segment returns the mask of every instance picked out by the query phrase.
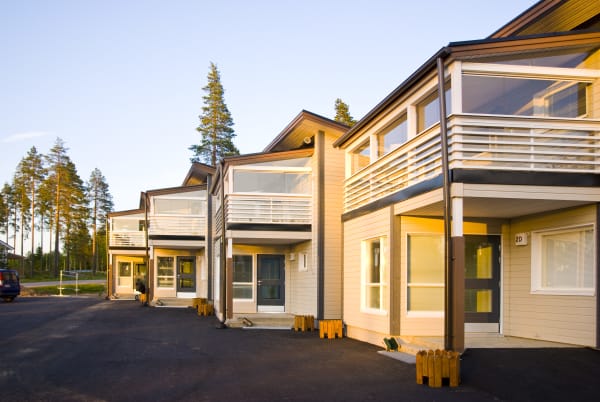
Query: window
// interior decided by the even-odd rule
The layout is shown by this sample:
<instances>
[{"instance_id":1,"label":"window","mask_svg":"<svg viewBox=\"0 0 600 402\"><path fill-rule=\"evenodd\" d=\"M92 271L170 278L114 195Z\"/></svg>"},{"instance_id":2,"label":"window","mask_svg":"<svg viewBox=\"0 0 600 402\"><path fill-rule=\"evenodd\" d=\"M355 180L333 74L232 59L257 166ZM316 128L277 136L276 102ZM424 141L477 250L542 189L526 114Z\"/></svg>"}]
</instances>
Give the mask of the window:
<instances>
[{"instance_id":1,"label":"window","mask_svg":"<svg viewBox=\"0 0 600 402\"><path fill-rule=\"evenodd\" d=\"M233 255L233 299L253 299L253 266L252 261L253 259L251 255Z\"/></svg>"},{"instance_id":2,"label":"window","mask_svg":"<svg viewBox=\"0 0 600 402\"><path fill-rule=\"evenodd\" d=\"M417 234L408 235L408 249L407 308L408 312L443 312L444 308L444 247L443 236L439 235Z\"/></svg>"},{"instance_id":3,"label":"window","mask_svg":"<svg viewBox=\"0 0 600 402\"><path fill-rule=\"evenodd\" d=\"M480 76L465 74L463 78L463 113L503 115L556 117L573 118L585 116L587 112L587 89L590 84L571 81L517 78L498 76Z\"/></svg>"},{"instance_id":4,"label":"window","mask_svg":"<svg viewBox=\"0 0 600 402\"><path fill-rule=\"evenodd\" d=\"M310 194L311 190L310 180L311 176L309 173L301 172L284 172L247 170L235 169L233 182L234 184L234 192L239 193L268 193L291 194Z\"/></svg>"},{"instance_id":5,"label":"window","mask_svg":"<svg viewBox=\"0 0 600 402\"><path fill-rule=\"evenodd\" d=\"M386 237L382 237L363 241L362 246L363 282L364 295L363 298L363 306L367 309L385 311L384 295L385 297L385 284L386 256L385 258Z\"/></svg>"},{"instance_id":6,"label":"window","mask_svg":"<svg viewBox=\"0 0 600 402\"><path fill-rule=\"evenodd\" d=\"M174 257L164 257L159 256L157 259L157 288L174 288Z\"/></svg>"},{"instance_id":7,"label":"window","mask_svg":"<svg viewBox=\"0 0 600 402\"><path fill-rule=\"evenodd\" d=\"M437 91L427 97L417 105L417 132L421 132L430 127L436 124L440 121L440 107L438 95ZM446 113L447 115L451 113L451 92L450 87L446 86L445 93Z\"/></svg>"},{"instance_id":8,"label":"window","mask_svg":"<svg viewBox=\"0 0 600 402\"><path fill-rule=\"evenodd\" d=\"M119 286L130 286L131 284L131 262L129 262L119 261L118 266L118 270L119 274L118 283Z\"/></svg>"},{"instance_id":9,"label":"window","mask_svg":"<svg viewBox=\"0 0 600 402\"><path fill-rule=\"evenodd\" d=\"M370 144L369 140L367 140L353 151L352 150L351 157L351 173L354 174L370 164Z\"/></svg>"},{"instance_id":10,"label":"window","mask_svg":"<svg viewBox=\"0 0 600 402\"><path fill-rule=\"evenodd\" d=\"M532 292L539 293L574 295L594 295L595 289L595 238L593 225L582 226L552 231L532 232Z\"/></svg>"},{"instance_id":11,"label":"window","mask_svg":"<svg viewBox=\"0 0 600 402\"><path fill-rule=\"evenodd\" d=\"M198 215L205 214L205 207L206 201L203 199L179 198L156 198L154 201L155 213L161 215Z\"/></svg>"},{"instance_id":12,"label":"window","mask_svg":"<svg viewBox=\"0 0 600 402\"><path fill-rule=\"evenodd\" d=\"M383 131L377 135L377 145L378 149L377 156L381 157L391 152L402 145L407 141L407 118L405 114L399 119L397 120Z\"/></svg>"}]
</instances>

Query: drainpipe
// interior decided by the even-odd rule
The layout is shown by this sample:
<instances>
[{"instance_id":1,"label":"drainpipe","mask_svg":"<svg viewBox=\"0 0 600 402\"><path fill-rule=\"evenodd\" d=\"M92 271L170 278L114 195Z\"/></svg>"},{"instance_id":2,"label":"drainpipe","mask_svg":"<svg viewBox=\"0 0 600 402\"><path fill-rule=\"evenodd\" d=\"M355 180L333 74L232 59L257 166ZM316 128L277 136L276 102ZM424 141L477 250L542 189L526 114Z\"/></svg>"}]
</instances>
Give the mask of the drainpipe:
<instances>
[{"instance_id":1,"label":"drainpipe","mask_svg":"<svg viewBox=\"0 0 600 402\"><path fill-rule=\"evenodd\" d=\"M446 350L453 350L454 332L453 323L454 319L453 302L453 287L452 252L451 221L452 212L451 203L450 174L449 165L448 144L447 117L445 95L444 54L437 57L438 92L440 115L441 147L442 157L443 188L444 220L444 264L445 278L444 297L445 301L444 320L444 346Z\"/></svg>"},{"instance_id":2,"label":"drainpipe","mask_svg":"<svg viewBox=\"0 0 600 402\"><path fill-rule=\"evenodd\" d=\"M225 281L226 276L224 271L226 267L225 258L226 260L226 245L225 241L226 229L225 199L224 182L224 161L221 160L220 164L221 166L220 182L221 192L221 218L222 223L221 234L221 248L219 265L220 267L219 277L220 281L220 308L222 316L222 321L218 324L217 328L222 329L227 328L225 323L227 319L226 312L226 289L227 287Z\"/></svg>"},{"instance_id":3,"label":"drainpipe","mask_svg":"<svg viewBox=\"0 0 600 402\"><path fill-rule=\"evenodd\" d=\"M146 302L148 303L152 300L153 294L153 288L150 279L153 268L150 267L149 244L149 232L148 209L148 196L146 192L144 194L144 207L145 221L144 219L145 227L145 247L146 269L146 291L147 295Z\"/></svg>"}]
</instances>

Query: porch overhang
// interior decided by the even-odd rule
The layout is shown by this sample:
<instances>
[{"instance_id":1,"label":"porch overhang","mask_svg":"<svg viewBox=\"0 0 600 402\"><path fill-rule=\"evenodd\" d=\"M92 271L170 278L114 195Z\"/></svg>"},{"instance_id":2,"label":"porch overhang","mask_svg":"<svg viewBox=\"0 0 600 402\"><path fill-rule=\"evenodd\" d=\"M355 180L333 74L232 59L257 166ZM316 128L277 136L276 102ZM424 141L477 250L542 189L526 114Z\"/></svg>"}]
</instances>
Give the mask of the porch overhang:
<instances>
[{"instance_id":1,"label":"porch overhang","mask_svg":"<svg viewBox=\"0 0 600 402\"><path fill-rule=\"evenodd\" d=\"M232 239L233 243L238 243L258 245L290 245L299 243L313 239L312 238L312 232L290 231L250 231L228 230L225 237Z\"/></svg>"}]
</instances>

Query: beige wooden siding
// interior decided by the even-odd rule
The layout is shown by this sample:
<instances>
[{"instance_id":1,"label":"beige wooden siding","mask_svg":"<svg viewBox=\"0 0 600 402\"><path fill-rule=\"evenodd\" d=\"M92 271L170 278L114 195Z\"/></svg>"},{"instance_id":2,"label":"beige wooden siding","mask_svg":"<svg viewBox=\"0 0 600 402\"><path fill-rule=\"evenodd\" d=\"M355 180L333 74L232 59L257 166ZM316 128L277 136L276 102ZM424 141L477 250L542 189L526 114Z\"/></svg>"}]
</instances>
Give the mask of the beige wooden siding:
<instances>
[{"instance_id":1,"label":"beige wooden siding","mask_svg":"<svg viewBox=\"0 0 600 402\"><path fill-rule=\"evenodd\" d=\"M293 314L317 316L317 265L314 263L312 241L307 241L291 247L290 252L286 256L286 312ZM308 263L305 271L300 268L302 254L306 254L308 259ZM294 260L289 260L292 253Z\"/></svg>"},{"instance_id":2,"label":"beige wooden siding","mask_svg":"<svg viewBox=\"0 0 600 402\"><path fill-rule=\"evenodd\" d=\"M507 335L583 345L594 346L596 342L596 296L568 296L531 294L531 236L527 246L515 246L513 241L505 241L503 303L503 333ZM515 234L524 232L529 234L533 231L565 227L581 224L596 223L596 205L592 205L559 212L512 220L509 232L509 239L514 239Z\"/></svg>"},{"instance_id":3,"label":"beige wooden siding","mask_svg":"<svg viewBox=\"0 0 600 402\"><path fill-rule=\"evenodd\" d=\"M362 277L361 260L361 241L383 236L390 238L390 208L385 208L375 212L344 222L344 255L343 259L344 265L344 293L343 318L348 329L348 336L363 341L381 345L383 336L389 334L390 325L389 310L389 286L385 292L387 296L384 300L384 308L388 313L379 314L363 311L361 296ZM387 269L384 276L383 281L389 285L390 281L389 274L389 269ZM389 251L390 247L388 243L386 260L390 261Z\"/></svg>"},{"instance_id":4,"label":"beige wooden siding","mask_svg":"<svg viewBox=\"0 0 600 402\"><path fill-rule=\"evenodd\" d=\"M442 219L432 218L422 218L401 216L401 230L402 234L400 242L401 258L401 306L400 310L401 318L400 330L402 336L443 336L444 330L444 323L443 312L440 312L436 317L431 314L408 313L407 285L408 271L407 248L408 234L434 234L443 235L444 231L444 223ZM501 234L502 229L501 222L496 220L474 222L464 221L464 234Z\"/></svg>"},{"instance_id":5,"label":"beige wooden siding","mask_svg":"<svg viewBox=\"0 0 600 402\"><path fill-rule=\"evenodd\" d=\"M325 138L325 159L324 163L325 173L324 200L325 204L324 225L325 244L324 251L324 319L339 319L342 315L342 226L341 219L343 199L344 164L344 151L333 147L333 142L338 138L339 134L333 135L326 133Z\"/></svg>"}]
</instances>

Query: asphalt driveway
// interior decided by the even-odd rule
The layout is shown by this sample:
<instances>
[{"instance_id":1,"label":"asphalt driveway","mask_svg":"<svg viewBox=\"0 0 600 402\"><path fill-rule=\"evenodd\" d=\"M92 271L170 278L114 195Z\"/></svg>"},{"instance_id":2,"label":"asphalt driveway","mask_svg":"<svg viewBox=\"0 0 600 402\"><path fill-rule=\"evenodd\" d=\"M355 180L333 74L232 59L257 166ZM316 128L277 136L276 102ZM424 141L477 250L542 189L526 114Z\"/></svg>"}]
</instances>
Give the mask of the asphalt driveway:
<instances>
[{"instance_id":1,"label":"asphalt driveway","mask_svg":"<svg viewBox=\"0 0 600 402\"><path fill-rule=\"evenodd\" d=\"M87 298L21 298L12 303L0 303L1 352L0 383L0 399L19 401L296 401L390 401L579 401L596 400L600 387L600 352L588 349L546 349L492 350L474 349L466 352L461 361L462 383L459 387L435 389L416 384L414 366L375 353L381 348L349 339L321 340L316 332L303 332L268 330L218 329L215 317L198 317L192 309L145 308L132 301L109 301Z\"/></svg>"}]
</instances>

